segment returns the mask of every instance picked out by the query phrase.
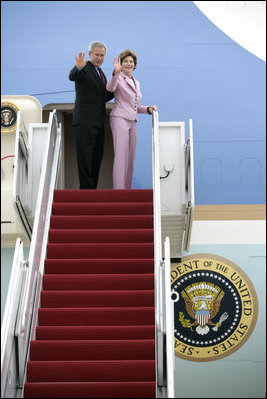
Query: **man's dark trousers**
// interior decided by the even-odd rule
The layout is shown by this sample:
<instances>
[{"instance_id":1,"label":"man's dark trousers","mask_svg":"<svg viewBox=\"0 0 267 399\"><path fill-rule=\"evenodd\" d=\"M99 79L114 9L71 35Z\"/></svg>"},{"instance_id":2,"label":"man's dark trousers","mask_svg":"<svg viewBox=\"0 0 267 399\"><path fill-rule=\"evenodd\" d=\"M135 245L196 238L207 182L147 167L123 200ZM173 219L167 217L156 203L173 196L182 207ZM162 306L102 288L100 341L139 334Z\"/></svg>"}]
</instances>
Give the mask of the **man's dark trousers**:
<instances>
[{"instance_id":1,"label":"man's dark trousers","mask_svg":"<svg viewBox=\"0 0 267 399\"><path fill-rule=\"evenodd\" d=\"M104 127L93 127L85 125L76 125L75 128L76 141L77 153L77 159L79 176L80 184L80 189L96 189L97 187L98 180L101 163L103 157L104 141L104 136L105 134Z\"/></svg>"}]
</instances>

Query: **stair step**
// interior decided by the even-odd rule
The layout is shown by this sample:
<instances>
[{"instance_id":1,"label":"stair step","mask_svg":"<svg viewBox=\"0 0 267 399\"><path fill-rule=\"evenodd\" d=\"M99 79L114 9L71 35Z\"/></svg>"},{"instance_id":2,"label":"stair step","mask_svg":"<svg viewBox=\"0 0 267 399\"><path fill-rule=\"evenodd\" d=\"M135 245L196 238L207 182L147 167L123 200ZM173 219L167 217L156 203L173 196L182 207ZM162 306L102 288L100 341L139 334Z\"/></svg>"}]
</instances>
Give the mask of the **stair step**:
<instances>
[{"instance_id":1,"label":"stair step","mask_svg":"<svg viewBox=\"0 0 267 399\"><path fill-rule=\"evenodd\" d=\"M60 259L45 259L45 273L48 274L108 274L117 274L150 273L154 273L154 258L131 259L127 258L128 259Z\"/></svg>"},{"instance_id":2,"label":"stair step","mask_svg":"<svg viewBox=\"0 0 267 399\"><path fill-rule=\"evenodd\" d=\"M27 367L27 382L62 382L66 381L73 382L90 382L94 381L96 382L127 381L153 381L155 378L155 360L104 360L100 361L29 361Z\"/></svg>"},{"instance_id":3,"label":"stair step","mask_svg":"<svg viewBox=\"0 0 267 399\"><path fill-rule=\"evenodd\" d=\"M154 339L148 339L144 340L138 339L140 340L66 340L62 341L44 340L39 341L37 340L31 341L30 350L30 361L65 360L127 360L154 359L155 355L155 343Z\"/></svg>"},{"instance_id":4,"label":"stair step","mask_svg":"<svg viewBox=\"0 0 267 399\"><path fill-rule=\"evenodd\" d=\"M93 203L100 202L153 202L153 189L145 189L123 190L105 189L103 190L54 190L54 203L63 202L67 203L72 202L78 203L76 202L95 202Z\"/></svg>"},{"instance_id":5,"label":"stair step","mask_svg":"<svg viewBox=\"0 0 267 399\"><path fill-rule=\"evenodd\" d=\"M154 247L153 243L83 243L81 244L77 243L68 243L68 245L64 244L47 244L47 259L54 259L58 258L63 259L72 259L83 258L87 259L92 258L123 258L127 257L138 258L152 258L154 255Z\"/></svg>"},{"instance_id":6,"label":"stair step","mask_svg":"<svg viewBox=\"0 0 267 399\"><path fill-rule=\"evenodd\" d=\"M112 339L154 339L155 333L155 325L141 325L131 326L127 325L123 326L123 325L116 326L111 326L36 326L36 340L67 340L72 339L76 340L83 339L91 340L95 339L99 340Z\"/></svg>"},{"instance_id":7,"label":"stair step","mask_svg":"<svg viewBox=\"0 0 267 399\"><path fill-rule=\"evenodd\" d=\"M55 215L112 215L128 215L126 214L142 215L153 214L153 202L115 202L111 203L107 202L97 203L89 202L81 203L53 203L52 208L52 214Z\"/></svg>"},{"instance_id":8,"label":"stair step","mask_svg":"<svg viewBox=\"0 0 267 399\"><path fill-rule=\"evenodd\" d=\"M97 291L93 290L87 291L67 291L41 291L41 307L45 308L70 307L120 307L122 303L125 307L129 306L139 307L154 306L154 290L138 290L134 291L128 290L120 290L116 291L112 290Z\"/></svg>"},{"instance_id":9,"label":"stair step","mask_svg":"<svg viewBox=\"0 0 267 399\"><path fill-rule=\"evenodd\" d=\"M72 382L68 383L25 383L24 398L100 398L156 398L156 386L155 382L146 382L140 381L142 382L84 382L76 383Z\"/></svg>"},{"instance_id":10,"label":"stair step","mask_svg":"<svg viewBox=\"0 0 267 399\"><path fill-rule=\"evenodd\" d=\"M152 274L104 274L100 275L96 274L72 274L66 275L43 275L43 290L83 290L154 290L154 275Z\"/></svg>"},{"instance_id":11,"label":"stair step","mask_svg":"<svg viewBox=\"0 0 267 399\"><path fill-rule=\"evenodd\" d=\"M74 325L78 326L87 325L95 326L102 325L102 326L109 325L149 325L154 324L154 307L132 307L110 308L104 307L102 308L39 308L38 312L39 318L39 325L42 326L62 326L60 325L70 326Z\"/></svg>"},{"instance_id":12,"label":"stair step","mask_svg":"<svg viewBox=\"0 0 267 399\"><path fill-rule=\"evenodd\" d=\"M150 242L154 241L154 229L67 229L69 230L61 229L50 229L49 234L49 243L113 243L117 242L118 243L129 242L127 243Z\"/></svg>"},{"instance_id":13,"label":"stair step","mask_svg":"<svg viewBox=\"0 0 267 399\"><path fill-rule=\"evenodd\" d=\"M52 215L50 222L50 228L55 229L92 229L117 228L115 229L124 228L153 228L153 215L73 215Z\"/></svg>"}]
</instances>

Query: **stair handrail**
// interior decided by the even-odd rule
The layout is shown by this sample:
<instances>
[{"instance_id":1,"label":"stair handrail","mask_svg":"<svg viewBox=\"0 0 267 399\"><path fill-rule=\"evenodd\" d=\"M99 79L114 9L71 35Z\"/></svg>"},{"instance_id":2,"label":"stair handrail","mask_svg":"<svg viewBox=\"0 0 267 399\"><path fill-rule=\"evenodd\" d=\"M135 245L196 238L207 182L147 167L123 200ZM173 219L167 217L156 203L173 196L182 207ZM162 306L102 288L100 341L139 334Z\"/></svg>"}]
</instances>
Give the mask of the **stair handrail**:
<instances>
[{"instance_id":1,"label":"stair handrail","mask_svg":"<svg viewBox=\"0 0 267 399\"><path fill-rule=\"evenodd\" d=\"M10 368L10 359L14 344L13 343L13 335L15 328L17 315L15 310L18 308L20 299L21 287L23 283L24 273L22 265L23 257L23 243L20 238L17 238L16 242L8 289L5 307L1 329L1 397L5 397L4 395L5 393L8 379L8 375Z\"/></svg>"},{"instance_id":2,"label":"stair handrail","mask_svg":"<svg viewBox=\"0 0 267 399\"><path fill-rule=\"evenodd\" d=\"M163 301L164 283L161 240L161 212L160 189L160 171L159 148L159 137L158 114L157 110L152 112L152 154L153 188L153 207L154 229L154 269L155 303L155 348L156 370L156 378L157 390L160 396L164 395L166 382L165 377L166 372L165 367L164 330L164 312Z\"/></svg>"},{"instance_id":3,"label":"stair handrail","mask_svg":"<svg viewBox=\"0 0 267 399\"><path fill-rule=\"evenodd\" d=\"M154 217L154 243L158 243L160 244L155 246L155 251L154 255L155 261L155 280L157 289L159 281L158 277L160 273L160 264L162 259L161 238L161 211L160 192L160 188L159 147L159 139L158 116L158 111L153 111L152 118L152 143L153 181L153 203L154 209L153 213ZM156 325L159 331L163 330L162 310L160 306L159 298L157 294L159 291L156 290L156 321Z\"/></svg>"},{"instance_id":4,"label":"stair handrail","mask_svg":"<svg viewBox=\"0 0 267 399\"><path fill-rule=\"evenodd\" d=\"M33 324L36 323L38 303L39 299L38 291L41 285L41 278L43 271L47 245L50 220L54 190L58 176L61 152L61 130L57 118L56 109L49 114L48 132L48 136L44 154L40 179L33 229L28 261L28 272L26 278L24 290L22 294L15 332L18 338L19 370L19 387L22 388L25 377L25 371L28 354L30 337L32 332Z\"/></svg>"},{"instance_id":5,"label":"stair handrail","mask_svg":"<svg viewBox=\"0 0 267 399\"><path fill-rule=\"evenodd\" d=\"M171 297L171 271L170 248L170 242L169 237L166 237L164 244L164 251L165 259L164 257L165 285L165 302L164 300L165 307L166 325L165 323L166 346L166 381L167 389L166 396L169 398L175 398L174 385L174 372L175 368L174 351L174 303Z\"/></svg>"},{"instance_id":6,"label":"stair handrail","mask_svg":"<svg viewBox=\"0 0 267 399\"><path fill-rule=\"evenodd\" d=\"M162 258L162 245L161 222L161 199L160 176L160 142L158 112L153 110L152 119L152 151L153 173L153 204L154 226L154 255L155 315L156 330L155 339L156 374L157 390L160 397L174 398L174 345L173 302L171 299L170 264L170 241L168 237L165 238L164 246L165 258Z\"/></svg>"},{"instance_id":7,"label":"stair handrail","mask_svg":"<svg viewBox=\"0 0 267 399\"><path fill-rule=\"evenodd\" d=\"M192 230L192 226L194 215L195 200L194 189L194 167L193 144L193 121L190 117L189 122L189 129L188 138L186 146L185 169L185 173L186 179L185 184L185 188L187 196L187 201L186 218L184 234L183 241L183 247L185 251L189 252L191 234Z\"/></svg>"}]
</instances>

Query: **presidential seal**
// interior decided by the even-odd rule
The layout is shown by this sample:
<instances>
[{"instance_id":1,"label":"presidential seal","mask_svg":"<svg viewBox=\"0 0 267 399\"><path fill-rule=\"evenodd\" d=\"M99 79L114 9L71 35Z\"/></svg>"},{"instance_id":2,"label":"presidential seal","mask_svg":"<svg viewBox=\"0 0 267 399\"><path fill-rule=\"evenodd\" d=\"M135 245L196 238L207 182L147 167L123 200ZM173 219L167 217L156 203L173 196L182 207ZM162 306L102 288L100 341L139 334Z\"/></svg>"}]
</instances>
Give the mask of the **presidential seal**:
<instances>
[{"instance_id":1,"label":"presidential seal","mask_svg":"<svg viewBox=\"0 0 267 399\"><path fill-rule=\"evenodd\" d=\"M10 133L15 131L16 130L17 122L17 112L19 111L19 107L13 103L7 102L2 102L1 105L1 133Z\"/></svg>"},{"instance_id":2,"label":"presidential seal","mask_svg":"<svg viewBox=\"0 0 267 399\"><path fill-rule=\"evenodd\" d=\"M234 263L224 258L208 254L196 254L182 258L182 263L172 265L171 275L172 297L174 304L174 327L175 355L186 360L197 361L210 361L219 359L229 355L242 346L247 340L255 327L258 311L258 306L256 292L248 276Z\"/></svg>"}]
</instances>

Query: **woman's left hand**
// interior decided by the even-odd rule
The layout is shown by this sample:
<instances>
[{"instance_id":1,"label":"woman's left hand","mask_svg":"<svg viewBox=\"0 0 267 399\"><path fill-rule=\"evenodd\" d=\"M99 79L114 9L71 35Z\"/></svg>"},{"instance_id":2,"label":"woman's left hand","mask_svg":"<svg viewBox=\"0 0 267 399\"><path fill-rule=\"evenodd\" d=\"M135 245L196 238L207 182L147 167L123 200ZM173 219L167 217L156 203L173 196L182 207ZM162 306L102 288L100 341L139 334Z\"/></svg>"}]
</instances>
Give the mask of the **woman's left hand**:
<instances>
[{"instance_id":1,"label":"woman's left hand","mask_svg":"<svg viewBox=\"0 0 267 399\"><path fill-rule=\"evenodd\" d=\"M153 111L157 111L157 106L156 105L153 105L148 107L149 108L149 112L152 114Z\"/></svg>"}]
</instances>

